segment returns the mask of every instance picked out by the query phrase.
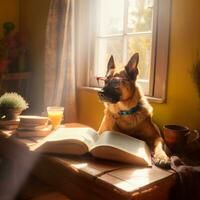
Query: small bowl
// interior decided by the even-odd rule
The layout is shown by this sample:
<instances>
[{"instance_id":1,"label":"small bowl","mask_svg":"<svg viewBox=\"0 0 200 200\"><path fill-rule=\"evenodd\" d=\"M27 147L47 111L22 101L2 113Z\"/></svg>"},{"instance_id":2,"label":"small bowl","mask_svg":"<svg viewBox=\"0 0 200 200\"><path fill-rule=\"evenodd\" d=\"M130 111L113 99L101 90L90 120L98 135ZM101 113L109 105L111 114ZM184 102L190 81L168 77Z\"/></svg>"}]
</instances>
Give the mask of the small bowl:
<instances>
[{"instance_id":1,"label":"small bowl","mask_svg":"<svg viewBox=\"0 0 200 200\"><path fill-rule=\"evenodd\" d=\"M22 115L18 118L20 118L20 123L23 124L38 125L42 125L47 124L49 119L48 118L48 117L39 116L27 115Z\"/></svg>"}]
</instances>

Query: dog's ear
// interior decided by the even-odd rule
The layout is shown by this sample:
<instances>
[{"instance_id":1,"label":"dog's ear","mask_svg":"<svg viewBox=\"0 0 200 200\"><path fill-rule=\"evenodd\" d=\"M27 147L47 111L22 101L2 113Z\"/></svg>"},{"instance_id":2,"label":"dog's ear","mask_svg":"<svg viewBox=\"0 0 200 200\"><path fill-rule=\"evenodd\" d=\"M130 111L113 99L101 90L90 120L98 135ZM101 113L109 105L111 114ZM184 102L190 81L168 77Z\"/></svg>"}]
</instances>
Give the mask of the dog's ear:
<instances>
[{"instance_id":1,"label":"dog's ear","mask_svg":"<svg viewBox=\"0 0 200 200\"><path fill-rule=\"evenodd\" d=\"M113 55L111 55L110 59L109 59L107 67L107 71L106 73L107 75L110 70L115 68L115 65Z\"/></svg>"},{"instance_id":2,"label":"dog's ear","mask_svg":"<svg viewBox=\"0 0 200 200\"><path fill-rule=\"evenodd\" d=\"M125 67L126 73L127 71L128 77L132 80L136 80L136 78L138 74L138 70L137 66L139 61L139 54L137 53L135 53L130 59L128 63Z\"/></svg>"}]
</instances>

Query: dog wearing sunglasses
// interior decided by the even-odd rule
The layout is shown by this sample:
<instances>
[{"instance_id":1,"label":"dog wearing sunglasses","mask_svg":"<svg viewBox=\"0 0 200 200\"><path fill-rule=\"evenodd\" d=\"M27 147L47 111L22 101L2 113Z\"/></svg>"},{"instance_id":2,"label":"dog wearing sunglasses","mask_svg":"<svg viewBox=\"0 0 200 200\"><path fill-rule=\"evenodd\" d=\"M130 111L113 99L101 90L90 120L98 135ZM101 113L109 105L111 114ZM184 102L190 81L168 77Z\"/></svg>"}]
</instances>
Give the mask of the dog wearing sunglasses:
<instances>
[{"instance_id":1,"label":"dog wearing sunglasses","mask_svg":"<svg viewBox=\"0 0 200 200\"><path fill-rule=\"evenodd\" d=\"M100 134L105 131L118 131L128 135L145 141L153 152L154 156L155 164L161 167L165 167L169 166L169 158L163 149L163 141L160 135L159 129L152 121L152 108L145 98L140 88L137 84L136 81L138 73L138 69L137 67L139 60L139 54L135 53L131 58L128 63L124 68L116 68L115 65L113 56L110 57L107 67L106 77L100 78L104 80L104 86L98 93L100 100L104 102L105 109L104 112L104 116L98 131Z\"/></svg>"}]
</instances>

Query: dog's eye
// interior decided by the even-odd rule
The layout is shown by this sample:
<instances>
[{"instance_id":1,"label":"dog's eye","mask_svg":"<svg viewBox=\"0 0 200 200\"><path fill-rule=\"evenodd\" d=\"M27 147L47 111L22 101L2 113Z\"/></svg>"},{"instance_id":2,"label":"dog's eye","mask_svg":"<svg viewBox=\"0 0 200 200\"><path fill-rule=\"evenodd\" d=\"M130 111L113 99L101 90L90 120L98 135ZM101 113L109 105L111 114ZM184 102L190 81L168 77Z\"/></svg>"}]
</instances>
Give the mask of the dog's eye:
<instances>
[{"instance_id":1,"label":"dog's eye","mask_svg":"<svg viewBox=\"0 0 200 200\"><path fill-rule=\"evenodd\" d=\"M110 81L111 84L116 85L120 84L121 81L117 79L114 79Z\"/></svg>"},{"instance_id":2,"label":"dog's eye","mask_svg":"<svg viewBox=\"0 0 200 200\"><path fill-rule=\"evenodd\" d=\"M122 79L122 83L125 84L129 83L129 80L126 79Z\"/></svg>"},{"instance_id":3,"label":"dog's eye","mask_svg":"<svg viewBox=\"0 0 200 200\"><path fill-rule=\"evenodd\" d=\"M119 79L111 79L109 82L110 86L116 88L118 88L120 86L121 82L121 80Z\"/></svg>"}]
</instances>

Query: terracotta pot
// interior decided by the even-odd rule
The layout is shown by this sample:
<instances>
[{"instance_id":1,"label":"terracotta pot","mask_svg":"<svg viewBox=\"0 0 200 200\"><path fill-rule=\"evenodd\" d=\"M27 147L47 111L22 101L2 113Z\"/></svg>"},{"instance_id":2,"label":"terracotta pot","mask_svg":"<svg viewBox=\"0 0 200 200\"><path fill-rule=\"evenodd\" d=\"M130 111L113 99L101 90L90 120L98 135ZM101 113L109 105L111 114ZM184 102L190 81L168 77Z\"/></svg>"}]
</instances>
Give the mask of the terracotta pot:
<instances>
[{"instance_id":1,"label":"terracotta pot","mask_svg":"<svg viewBox=\"0 0 200 200\"><path fill-rule=\"evenodd\" d=\"M7 120L12 120L17 119L22 112L22 109L16 108L12 108L2 107L1 110L2 114L5 115Z\"/></svg>"},{"instance_id":2,"label":"terracotta pot","mask_svg":"<svg viewBox=\"0 0 200 200\"><path fill-rule=\"evenodd\" d=\"M0 73L3 73L8 72L8 67L11 61L8 59L4 59L0 58Z\"/></svg>"}]
</instances>

